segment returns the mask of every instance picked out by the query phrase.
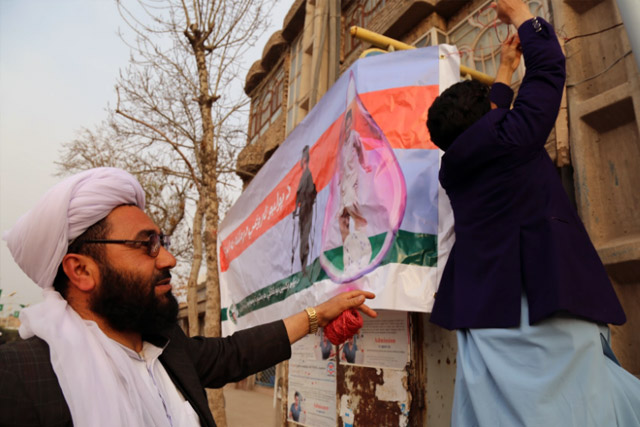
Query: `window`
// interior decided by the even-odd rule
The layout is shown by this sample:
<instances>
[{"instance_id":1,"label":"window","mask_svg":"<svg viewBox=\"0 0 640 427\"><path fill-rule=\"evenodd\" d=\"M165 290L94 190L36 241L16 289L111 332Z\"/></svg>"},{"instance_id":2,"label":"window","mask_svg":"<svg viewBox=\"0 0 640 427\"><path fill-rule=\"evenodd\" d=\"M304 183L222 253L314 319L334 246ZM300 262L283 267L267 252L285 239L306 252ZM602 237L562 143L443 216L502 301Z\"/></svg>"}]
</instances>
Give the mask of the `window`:
<instances>
[{"instance_id":1,"label":"window","mask_svg":"<svg viewBox=\"0 0 640 427\"><path fill-rule=\"evenodd\" d=\"M275 68L277 71L271 76L265 79L265 84L262 88L259 93L252 101L250 116L250 143L255 142L259 136L263 134L269 126L272 123L278 118L282 110L282 104L284 84L284 70L282 64Z\"/></svg>"},{"instance_id":2,"label":"window","mask_svg":"<svg viewBox=\"0 0 640 427\"><path fill-rule=\"evenodd\" d=\"M346 36L344 50L345 57L349 56L352 52L358 48L361 44L361 41L351 36L350 29L353 26L357 26L367 28L373 18L386 3L386 0L360 0L347 14L345 22L346 22Z\"/></svg>"},{"instance_id":3,"label":"window","mask_svg":"<svg viewBox=\"0 0 640 427\"><path fill-rule=\"evenodd\" d=\"M440 30L434 27L416 41L413 45L418 48L427 46L431 46L441 44L447 44L447 35Z\"/></svg>"},{"instance_id":4,"label":"window","mask_svg":"<svg viewBox=\"0 0 640 427\"><path fill-rule=\"evenodd\" d=\"M432 28L414 43L415 47L420 47L446 43L458 46L461 59L461 64L495 77L500 60L500 45L514 29L501 24L496 25L496 14L495 9L491 8L492 1L488 1L445 34L436 29ZM549 20L547 0L525 0L534 16L541 16ZM513 81L517 82L522 79L524 72L523 62L514 74Z\"/></svg>"},{"instance_id":5,"label":"window","mask_svg":"<svg viewBox=\"0 0 640 427\"><path fill-rule=\"evenodd\" d=\"M448 43L458 47L461 58L461 64L482 72L494 77L500 62L500 45L515 29L502 24L497 24L495 9L491 7L492 2L488 1L471 14L448 33ZM540 16L549 19L545 0L525 0L534 16ZM522 79L524 72L523 61L514 74L513 81L517 82Z\"/></svg>"}]
</instances>

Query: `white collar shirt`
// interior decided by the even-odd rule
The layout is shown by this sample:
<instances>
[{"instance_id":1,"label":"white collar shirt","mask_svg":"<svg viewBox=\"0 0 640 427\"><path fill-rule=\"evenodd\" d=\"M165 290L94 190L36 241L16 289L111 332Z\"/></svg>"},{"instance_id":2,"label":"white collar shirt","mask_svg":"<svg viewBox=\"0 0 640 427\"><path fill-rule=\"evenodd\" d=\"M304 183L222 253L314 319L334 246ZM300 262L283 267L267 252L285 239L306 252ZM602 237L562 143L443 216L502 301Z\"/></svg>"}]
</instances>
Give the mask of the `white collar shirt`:
<instances>
[{"instance_id":1,"label":"white collar shirt","mask_svg":"<svg viewBox=\"0 0 640 427\"><path fill-rule=\"evenodd\" d=\"M145 341L141 352L139 353L119 343L118 343L129 357L129 359L135 367L136 371L140 374L152 397L157 400L165 410L165 414L169 422L172 427L189 427L201 425L197 414L191 405L184 397L177 388L169 376L166 370L159 359L164 349Z\"/></svg>"}]
</instances>

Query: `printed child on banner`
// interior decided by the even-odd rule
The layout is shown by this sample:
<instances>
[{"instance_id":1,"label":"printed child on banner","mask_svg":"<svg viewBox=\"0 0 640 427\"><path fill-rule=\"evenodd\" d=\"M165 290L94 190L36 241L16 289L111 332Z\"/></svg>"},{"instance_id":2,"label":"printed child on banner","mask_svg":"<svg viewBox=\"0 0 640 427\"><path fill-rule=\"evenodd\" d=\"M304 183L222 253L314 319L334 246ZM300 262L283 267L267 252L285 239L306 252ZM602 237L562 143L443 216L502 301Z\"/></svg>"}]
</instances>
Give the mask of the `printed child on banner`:
<instances>
[{"instance_id":1,"label":"printed child on banner","mask_svg":"<svg viewBox=\"0 0 640 427\"><path fill-rule=\"evenodd\" d=\"M347 93L346 110L341 128L339 146L334 175L330 184L329 198L326 205L322 235L322 251L320 262L323 268L335 283L350 282L375 269L390 248L403 217L406 204L406 189L403 174L391 147L384 134L364 106L357 92L354 75L351 71ZM380 242L373 246L370 239Z\"/></svg>"}]
</instances>

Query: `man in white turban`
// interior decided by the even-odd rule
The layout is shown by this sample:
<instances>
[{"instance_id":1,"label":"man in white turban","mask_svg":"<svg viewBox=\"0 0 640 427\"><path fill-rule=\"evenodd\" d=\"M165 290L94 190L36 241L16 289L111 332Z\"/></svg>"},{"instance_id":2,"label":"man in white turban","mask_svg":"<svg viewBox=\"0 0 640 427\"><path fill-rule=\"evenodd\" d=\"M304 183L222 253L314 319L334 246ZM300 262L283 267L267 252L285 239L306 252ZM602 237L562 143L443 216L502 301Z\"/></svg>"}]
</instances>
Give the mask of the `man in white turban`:
<instances>
[{"instance_id":1,"label":"man in white turban","mask_svg":"<svg viewBox=\"0 0 640 427\"><path fill-rule=\"evenodd\" d=\"M374 294L361 291L343 293L314 308L310 307L286 319L242 331L225 338L187 338L176 324L177 302L171 291L171 270L177 262L168 250L168 239L144 212L144 192L134 177L121 169L97 168L67 178L54 187L3 236L16 262L34 282L43 288L44 301L21 311L20 334L24 341L0 346L0 425L153 426L215 426L202 387L218 387L264 369L290 357L290 344L355 306L373 317L376 313L362 303Z\"/></svg>"}]
</instances>

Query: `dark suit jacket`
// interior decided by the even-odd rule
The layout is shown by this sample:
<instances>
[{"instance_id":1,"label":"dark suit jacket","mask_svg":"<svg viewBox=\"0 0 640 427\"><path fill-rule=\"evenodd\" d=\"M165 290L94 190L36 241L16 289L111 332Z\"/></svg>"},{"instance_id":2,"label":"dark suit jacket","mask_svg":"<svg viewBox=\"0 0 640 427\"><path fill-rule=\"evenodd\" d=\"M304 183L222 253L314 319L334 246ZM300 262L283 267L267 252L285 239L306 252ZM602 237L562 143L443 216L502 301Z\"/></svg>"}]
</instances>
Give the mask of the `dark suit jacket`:
<instances>
[{"instance_id":1,"label":"dark suit jacket","mask_svg":"<svg viewBox=\"0 0 640 427\"><path fill-rule=\"evenodd\" d=\"M253 373L258 372L290 357L290 346L284 323L279 321L238 332L227 338L187 338L177 325L166 336L144 337L147 341L160 346L170 340L159 359L178 389L191 404L198 415L202 426L216 426L208 406L204 387L218 388L229 382L237 381ZM71 415L50 362L49 347L43 340L34 337L27 340L0 346L0 426L72 426Z\"/></svg>"},{"instance_id":2,"label":"dark suit jacket","mask_svg":"<svg viewBox=\"0 0 640 427\"><path fill-rule=\"evenodd\" d=\"M443 156L439 179L450 199L454 215L456 240L443 273L431 317L433 322L449 329L466 328L511 327L519 324L521 291L527 292L531 324L560 311L598 322L620 324L625 322L625 316L602 264L581 221L564 191L556 169L544 148L546 140L555 123L562 96L565 77L565 60L552 27L540 18L523 23L518 30L527 69L513 108L509 109L514 94L508 86L496 82L491 89L490 98L497 106L459 136Z\"/></svg>"}]
</instances>

